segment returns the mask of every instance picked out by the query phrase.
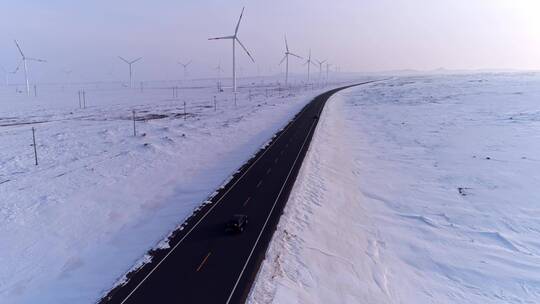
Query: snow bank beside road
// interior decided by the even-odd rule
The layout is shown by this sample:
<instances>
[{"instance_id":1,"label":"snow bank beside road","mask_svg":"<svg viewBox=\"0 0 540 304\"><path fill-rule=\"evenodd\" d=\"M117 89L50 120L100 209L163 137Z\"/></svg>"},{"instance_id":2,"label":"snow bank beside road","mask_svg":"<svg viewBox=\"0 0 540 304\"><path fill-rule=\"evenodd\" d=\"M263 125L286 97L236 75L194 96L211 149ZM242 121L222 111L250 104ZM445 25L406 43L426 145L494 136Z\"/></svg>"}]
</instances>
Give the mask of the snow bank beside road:
<instances>
[{"instance_id":1,"label":"snow bank beside road","mask_svg":"<svg viewBox=\"0 0 540 304\"><path fill-rule=\"evenodd\" d=\"M400 78L346 91L332 98L324 112L297 182L250 297L250 303L536 303L540 301L540 225L538 221L540 194L540 162L536 157L540 148L540 76L532 74L514 74Z\"/></svg>"}]
</instances>

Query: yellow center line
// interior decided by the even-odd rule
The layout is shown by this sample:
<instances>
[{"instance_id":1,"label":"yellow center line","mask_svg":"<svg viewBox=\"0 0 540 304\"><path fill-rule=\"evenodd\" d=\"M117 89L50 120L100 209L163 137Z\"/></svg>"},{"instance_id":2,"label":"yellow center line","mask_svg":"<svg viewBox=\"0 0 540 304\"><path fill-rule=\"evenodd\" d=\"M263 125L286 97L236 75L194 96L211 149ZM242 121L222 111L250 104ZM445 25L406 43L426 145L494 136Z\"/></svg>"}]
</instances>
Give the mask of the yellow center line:
<instances>
[{"instance_id":1,"label":"yellow center line","mask_svg":"<svg viewBox=\"0 0 540 304\"><path fill-rule=\"evenodd\" d=\"M246 206L249 201L250 201L251 197L248 197L244 203L243 206Z\"/></svg>"},{"instance_id":2,"label":"yellow center line","mask_svg":"<svg viewBox=\"0 0 540 304\"><path fill-rule=\"evenodd\" d=\"M259 182L256 187L259 188L261 185L263 181L262 180L260 181Z\"/></svg>"},{"instance_id":3,"label":"yellow center line","mask_svg":"<svg viewBox=\"0 0 540 304\"><path fill-rule=\"evenodd\" d=\"M198 267L196 271L197 272L199 272L203 266L204 265L211 254L211 252L209 252L205 257L201 263Z\"/></svg>"}]
</instances>

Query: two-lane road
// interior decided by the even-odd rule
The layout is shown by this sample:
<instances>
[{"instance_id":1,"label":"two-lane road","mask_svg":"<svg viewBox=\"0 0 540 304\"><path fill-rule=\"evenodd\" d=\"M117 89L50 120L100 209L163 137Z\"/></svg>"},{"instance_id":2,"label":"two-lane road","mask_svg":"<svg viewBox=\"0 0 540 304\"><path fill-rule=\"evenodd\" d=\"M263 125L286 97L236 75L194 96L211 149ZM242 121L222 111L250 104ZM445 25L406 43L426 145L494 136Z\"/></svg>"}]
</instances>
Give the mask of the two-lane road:
<instances>
[{"instance_id":1,"label":"two-lane road","mask_svg":"<svg viewBox=\"0 0 540 304\"><path fill-rule=\"evenodd\" d=\"M327 92L317 97L304 108L274 139L266 148L262 150L236 174L232 181L214 198L212 203L205 206L170 240L171 248L156 255L151 263L132 275L126 284L110 292L100 303L244 303L265 254L304 158L320 115L326 102L331 95L348 86ZM247 214L250 221L242 234L225 233L226 222L235 214ZM367 82L356 85L371 83Z\"/></svg>"}]
</instances>

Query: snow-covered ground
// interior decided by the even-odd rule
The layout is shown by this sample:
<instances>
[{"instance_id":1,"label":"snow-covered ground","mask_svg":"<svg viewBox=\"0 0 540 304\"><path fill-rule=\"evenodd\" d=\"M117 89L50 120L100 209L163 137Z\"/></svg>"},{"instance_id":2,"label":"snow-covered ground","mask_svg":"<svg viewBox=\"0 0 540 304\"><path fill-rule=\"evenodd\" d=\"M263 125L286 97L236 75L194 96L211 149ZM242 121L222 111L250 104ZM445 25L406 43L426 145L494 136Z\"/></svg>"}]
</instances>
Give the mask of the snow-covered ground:
<instances>
[{"instance_id":1,"label":"snow-covered ground","mask_svg":"<svg viewBox=\"0 0 540 304\"><path fill-rule=\"evenodd\" d=\"M244 81L235 106L232 92L218 93L214 80L145 83L143 88L128 89L120 83L41 85L37 87L37 97L26 97L21 91L23 86L0 87L0 303L93 303L142 258L146 251L156 246L181 223L239 167L281 128L314 96L325 89L297 86L287 91L280 91L275 80L257 79L250 82ZM35 127L39 165L35 167L31 127ZM87 109L80 109L78 92L81 88L85 91ZM132 110L136 113L137 136L133 136Z\"/></svg>"},{"instance_id":2,"label":"snow-covered ground","mask_svg":"<svg viewBox=\"0 0 540 304\"><path fill-rule=\"evenodd\" d=\"M325 109L302 170L249 299L249 303L540 303L540 74L484 74L461 76L439 76L398 78L348 90L333 97Z\"/></svg>"}]
</instances>

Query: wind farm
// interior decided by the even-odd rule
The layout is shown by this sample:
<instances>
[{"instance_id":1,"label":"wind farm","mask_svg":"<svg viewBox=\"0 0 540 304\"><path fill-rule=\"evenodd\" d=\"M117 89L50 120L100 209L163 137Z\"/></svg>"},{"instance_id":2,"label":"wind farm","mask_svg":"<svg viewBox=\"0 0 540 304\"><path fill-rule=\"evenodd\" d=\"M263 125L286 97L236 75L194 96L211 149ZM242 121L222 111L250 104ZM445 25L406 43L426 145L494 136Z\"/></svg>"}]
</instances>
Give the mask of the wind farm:
<instances>
[{"instance_id":1,"label":"wind farm","mask_svg":"<svg viewBox=\"0 0 540 304\"><path fill-rule=\"evenodd\" d=\"M77 297L69 301L65 288L77 288L95 302L104 300L100 291L118 288L114 278L132 272L132 261L145 253L180 221L192 214L191 201L201 202L270 138L284 126L316 96L332 88L352 84L358 77L337 78L323 83L311 83L311 49L307 58L308 70L303 69L304 59L291 50L285 37L285 52L280 64L284 71L277 70L282 44L263 61L253 66L255 54L264 52L260 45L254 53L244 43L244 34L250 44L253 38L253 22L248 9L242 7L229 35L207 38L207 34L226 27L212 27L191 44L204 44L211 56L190 50L190 44L164 58L178 64L157 64L163 55L146 51L124 40L101 56L77 54L78 58L69 58L72 49L56 50L62 57L37 47L42 41L24 47L18 40L14 40L16 55L2 59L1 71L6 81L0 87L0 144L5 147L0 154L0 192L11 198L13 208L32 202L32 193L43 193L44 212L58 214L59 221L47 220L38 236L24 227L9 236L0 232L0 237L36 251L31 256L55 246L52 230L62 231L60 242L68 242L66 254L46 255L39 259L28 257L9 260L16 267L30 267L29 277L37 284L52 284L44 289L36 288L18 295L0 292L0 298L23 303L37 300L54 303L83 302ZM180 195L177 206L167 205L158 210L172 215L166 219L142 212L140 236L120 247L121 258L107 247L95 242L80 247L81 229L88 230L87 238L106 238L111 223L104 223L98 213L131 215L117 219L120 226L141 223L134 215L135 209L144 210L147 202L156 201L147 189L150 179L156 190L180 183L192 190ZM74 251L88 256L83 266L64 283L48 279L46 274L57 274L57 263L67 263ZM10 276L5 290L13 290L15 281L23 279L24 274L0 270L0 279ZM24 211L18 218L34 227L43 221ZM13 192L13 187L21 187L22 183L33 183L37 188L31 191ZM134 231L114 228L110 236L125 238ZM147 76L148 70L154 68L162 71L153 79ZM59 196L59 204L52 204L53 192ZM223 14L224 24L230 24L230 14ZM35 53L46 55L48 60L32 57ZM25 178L15 179L16 172L25 172ZM216 159L223 163L219 168L211 165ZM110 204L113 196L118 196L118 205ZM92 61L92 67L81 65L81 61ZM105 205L94 204L102 195ZM212 40L227 40L230 44L223 45ZM180 176L173 172L198 172ZM87 288L77 284L82 280L88 282ZM72 197L76 192L84 194L78 199ZM25 142L30 129L31 143ZM123 265L115 264L116 260L126 261ZM276 33L277 40L281 41L282 34ZM226 63L220 59L232 56ZM109 270L96 272L102 266ZM134 54L142 55L130 57L123 54ZM17 247L12 252L22 254ZM46 178L54 173L57 178Z\"/></svg>"},{"instance_id":2,"label":"wind farm","mask_svg":"<svg viewBox=\"0 0 540 304\"><path fill-rule=\"evenodd\" d=\"M533 0L513 5L499 1L404 0L371 2L348 0L332 3L323 0L275 1L117 1L85 1L75 5L62 1L3 1L0 8L5 14L0 20L0 175L0 303L111 304L183 303L270 304L293 303L398 303L507 304L540 303L538 210L540 173L538 129L540 120L540 56L538 6Z\"/></svg>"}]
</instances>

